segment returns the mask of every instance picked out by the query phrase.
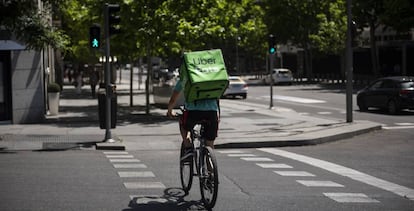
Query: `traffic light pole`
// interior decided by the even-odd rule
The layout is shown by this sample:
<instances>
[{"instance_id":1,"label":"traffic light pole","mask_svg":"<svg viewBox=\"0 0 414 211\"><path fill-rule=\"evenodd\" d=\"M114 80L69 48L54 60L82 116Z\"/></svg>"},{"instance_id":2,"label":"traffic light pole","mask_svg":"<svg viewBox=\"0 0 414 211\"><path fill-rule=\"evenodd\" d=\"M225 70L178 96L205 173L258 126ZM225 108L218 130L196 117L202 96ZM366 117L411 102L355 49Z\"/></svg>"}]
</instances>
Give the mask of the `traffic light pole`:
<instances>
[{"instance_id":1,"label":"traffic light pole","mask_svg":"<svg viewBox=\"0 0 414 211\"><path fill-rule=\"evenodd\" d=\"M108 142L111 143L116 141L112 139L111 126L111 99L112 93L111 78L110 63L109 59L110 55L110 44L109 27L108 18L109 14L108 4L105 4L104 9L104 26L105 48L105 71L104 73L105 79L104 78L106 94L105 104L106 102L105 111L105 127L106 125L105 137L104 142Z\"/></svg>"},{"instance_id":2,"label":"traffic light pole","mask_svg":"<svg viewBox=\"0 0 414 211\"><path fill-rule=\"evenodd\" d=\"M352 6L352 2L351 0L347 0L347 28L346 49L346 82L346 121L349 122L353 122L353 103L352 99L353 89L353 59L352 40L352 29L351 31L352 23L352 11L351 13Z\"/></svg>"},{"instance_id":3,"label":"traffic light pole","mask_svg":"<svg viewBox=\"0 0 414 211\"><path fill-rule=\"evenodd\" d=\"M270 83L270 102L269 109L272 109L273 107L273 86L274 82L273 75L273 68L274 58L274 54L269 54L269 67Z\"/></svg>"},{"instance_id":4,"label":"traffic light pole","mask_svg":"<svg viewBox=\"0 0 414 211\"><path fill-rule=\"evenodd\" d=\"M269 67L270 85L270 102L269 109L272 109L273 107L273 83L274 85L273 70L274 61L276 50L276 46L275 38L273 34L269 34L268 40L268 44L269 64L270 62Z\"/></svg>"}]
</instances>

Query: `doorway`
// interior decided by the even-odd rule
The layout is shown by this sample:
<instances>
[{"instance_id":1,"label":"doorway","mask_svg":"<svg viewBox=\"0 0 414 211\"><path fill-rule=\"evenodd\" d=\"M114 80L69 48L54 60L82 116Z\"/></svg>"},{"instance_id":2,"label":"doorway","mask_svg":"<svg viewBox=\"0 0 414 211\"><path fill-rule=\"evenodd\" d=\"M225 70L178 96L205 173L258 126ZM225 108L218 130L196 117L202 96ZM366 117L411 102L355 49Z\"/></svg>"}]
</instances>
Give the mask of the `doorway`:
<instances>
[{"instance_id":1,"label":"doorway","mask_svg":"<svg viewBox=\"0 0 414 211\"><path fill-rule=\"evenodd\" d=\"M11 92L11 59L10 51L0 51L0 121L6 121L11 120L12 114Z\"/></svg>"}]
</instances>

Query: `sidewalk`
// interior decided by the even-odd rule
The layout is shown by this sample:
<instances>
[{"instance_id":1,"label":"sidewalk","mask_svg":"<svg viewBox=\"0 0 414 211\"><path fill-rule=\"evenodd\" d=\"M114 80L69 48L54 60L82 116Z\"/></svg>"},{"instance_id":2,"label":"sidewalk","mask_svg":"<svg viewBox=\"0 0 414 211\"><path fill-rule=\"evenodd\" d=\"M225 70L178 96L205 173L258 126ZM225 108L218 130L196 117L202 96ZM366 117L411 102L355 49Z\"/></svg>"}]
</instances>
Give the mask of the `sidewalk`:
<instances>
[{"instance_id":1,"label":"sidewalk","mask_svg":"<svg viewBox=\"0 0 414 211\"><path fill-rule=\"evenodd\" d=\"M89 86L83 86L81 94L77 94L74 86L65 86L61 94L59 116L47 116L45 123L39 124L13 125L0 125L0 150L45 150L88 149L102 148L113 149L114 145L116 149L136 150L149 149L177 149L180 145L180 137L178 129L177 120L170 119L165 116L166 110L151 106L149 116L145 112L145 93L143 89L134 91L133 106L130 108L129 84L125 82L117 85L118 101L118 116L116 128L111 130L114 139L119 140L114 144L101 143L105 136L105 130L99 129L98 100L91 97ZM339 140L382 128L379 124L367 121L356 121L352 123L347 123L343 120L335 120L302 115L290 109L277 107L271 110L267 106L250 103L240 100L222 100L220 104L222 116L220 124L219 136L216 141L216 148L247 147L273 147L311 145ZM150 96L151 105L153 105L152 96Z\"/></svg>"}]
</instances>

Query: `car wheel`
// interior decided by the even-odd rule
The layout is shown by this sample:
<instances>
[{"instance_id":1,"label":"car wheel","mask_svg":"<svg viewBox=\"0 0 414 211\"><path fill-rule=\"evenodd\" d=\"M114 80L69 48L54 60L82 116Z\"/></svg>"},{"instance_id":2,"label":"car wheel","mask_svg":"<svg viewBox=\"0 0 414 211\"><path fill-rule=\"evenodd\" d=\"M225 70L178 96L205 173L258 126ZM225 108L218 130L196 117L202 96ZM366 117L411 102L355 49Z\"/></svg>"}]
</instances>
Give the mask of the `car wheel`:
<instances>
[{"instance_id":1,"label":"car wheel","mask_svg":"<svg viewBox=\"0 0 414 211\"><path fill-rule=\"evenodd\" d=\"M390 100L387 105L387 109L389 114L396 114L400 111L399 110L397 103L396 104L395 100Z\"/></svg>"},{"instance_id":2,"label":"car wheel","mask_svg":"<svg viewBox=\"0 0 414 211\"><path fill-rule=\"evenodd\" d=\"M368 109L368 108L365 103L364 100L361 99L359 103L358 104L359 110L363 112L367 111Z\"/></svg>"},{"instance_id":3,"label":"car wheel","mask_svg":"<svg viewBox=\"0 0 414 211\"><path fill-rule=\"evenodd\" d=\"M248 98L247 97L247 94L243 94L242 97L244 99Z\"/></svg>"}]
</instances>

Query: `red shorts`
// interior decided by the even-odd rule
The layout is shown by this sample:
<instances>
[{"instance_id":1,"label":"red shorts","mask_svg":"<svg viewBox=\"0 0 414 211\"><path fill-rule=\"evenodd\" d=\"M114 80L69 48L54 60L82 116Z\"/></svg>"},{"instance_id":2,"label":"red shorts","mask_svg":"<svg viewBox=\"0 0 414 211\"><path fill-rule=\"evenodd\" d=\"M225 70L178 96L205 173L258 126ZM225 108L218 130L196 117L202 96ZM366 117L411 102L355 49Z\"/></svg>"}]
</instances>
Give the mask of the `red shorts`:
<instances>
[{"instance_id":1,"label":"red shorts","mask_svg":"<svg viewBox=\"0 0 414 211\"><path fill-rule=\"evenodd\" d=\"M213 141L214 141L217 136L218 126L218 118L217 111L209 111L189 110L185 110L180 120L180 124L185 130L189 131L198 123L205 122L203 123L204 127L204 132L203 136L206 140Z\"/></svg>"}]
</instances>

